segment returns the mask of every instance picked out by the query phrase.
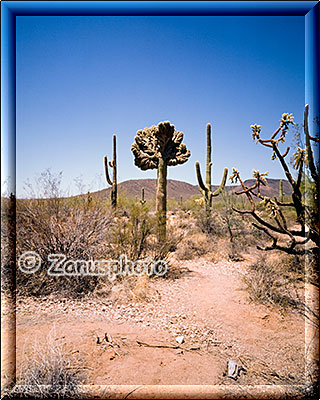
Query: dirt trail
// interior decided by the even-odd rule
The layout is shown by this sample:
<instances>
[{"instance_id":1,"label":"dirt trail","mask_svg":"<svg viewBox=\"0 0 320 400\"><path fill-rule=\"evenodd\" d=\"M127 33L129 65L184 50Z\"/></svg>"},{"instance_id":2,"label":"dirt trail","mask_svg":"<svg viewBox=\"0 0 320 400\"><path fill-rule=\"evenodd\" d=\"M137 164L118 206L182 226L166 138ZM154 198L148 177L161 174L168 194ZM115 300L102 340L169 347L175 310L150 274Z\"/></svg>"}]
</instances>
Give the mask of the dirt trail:
<instances>
[{"instance_id":1,"label":"dirt trail","mask_svg":"<svg viewBox=\"0 0 320 400\"><path fill-rule=\"evenodd\" d=\"M71 355L87 374L87 383L104 385L117 384L153 385L190 384L206 385L223 384L278 384L303 383L305 344L305 321L301 316L294 314L282 314L264 306L250 303L247 292L243 290L242 276L245 272L245 264L223 262L215 264L204 259L183 263L188 271L178 280L159 280L152 282L153 300L149 302L133 302L120 304L111 298L76 301L67 300L59 301L49 298L38 301L20 301L17 305L17 367L19 372L26 356L31 356L35 344L41 349L49 334L62 346L65 353ZM231 357L246 368L237 381L225 376L227 362ZM138 342L150 345L180 346L180 348L149 347ZM106 332L111 336L111 347L104 338ZM176 341L177 336L183 336L184 342L180 345ZM9 326L4 326L4 336L8 333Z\"/></svg>"}]
</instances>

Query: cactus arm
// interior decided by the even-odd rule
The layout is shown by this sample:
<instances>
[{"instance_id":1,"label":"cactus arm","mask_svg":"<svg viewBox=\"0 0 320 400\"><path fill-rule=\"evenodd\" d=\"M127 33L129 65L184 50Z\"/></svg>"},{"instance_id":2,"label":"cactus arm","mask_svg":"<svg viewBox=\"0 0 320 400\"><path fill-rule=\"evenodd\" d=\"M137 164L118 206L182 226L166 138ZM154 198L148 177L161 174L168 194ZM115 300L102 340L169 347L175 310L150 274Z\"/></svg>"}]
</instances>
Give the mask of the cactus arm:
<instances>
[{"instance_id":1,"label":"cactus arm","mask_svg":"<svg viewBox=\"0 0 320 400\"><path fill-rule=\"evenodd\" d=\"M211 125L209 122L207 125L207 145L206 152L207 150L206 161L206 185L210 191L211 189L211 170L212 166L211 157Z\"/></svg>"},{"instance_id":2,"label":"cactus arm","mask_svg":"<svg viewBox=\"0 0 320 400\"><path fill-rule=\"evenodd\" d=\"M104 157L105 171L106 179L108 184L111 185L112 185L112 182L109 175L108 168L108 163L107 156Z\"/></svg>"},{"instance_id":3,"label":"cactus arm","mask_svg":"<svg viewBox=\"0 0 320 400\"><path fill-rule=\"evenodd\" d=\"M114 134L113 137L113 163L116 164L116 134Z\"/></svg>"},{"instance_id":4,"label":"cactus arm","mask_svg":"<svg viewBox=\"0 0 320 400\"><path fill-rule=\"evenodd\" d=\"M109 161L109 164L110 168L114 168L112 167L114 166L112 161Z\"/></svg>"},{"instance_id":5,"label":"cactus arm","mask_svg":"<svg viewBox=\"0 0 320 400\"><path fill-rule=\"evenodd\" d=\"M221 183L219 187L216 191L212 193L212 196L216 197L217 196L221 193L225 186L228 172L228 169L226 168L224 168L224 172L223 177Z\"/></svg>"},{"instance_id":6,"label":"cactus arm","mask_svg":"<svg viewBox=\"0 0 320 400\"><path fill-rule=\"evenodd\" d=\"M117 170L116 151L116 136L114 133L113 138L113 158L112 163L113 175L112 190L111 197L112 207L115 209L117 206Z\"/></svg>"},{"instance_id":7,"label":"cactus arm","mask_svg":"<svg viewBox=\"0 0 320 400\"><path fill-rule=\"evenodd\" d=\"M208 190L208 189L204 184L203 180L202 179L200 168L200 166L199 162L195 162L196 172L198 183L199 188L201 192L207 192Z\"/></svg>"},{"instance_id":8,"label":"cactus arm","mask_svg":"<svg viewBox=\"0 0 320 400\"><path fill-rule=\"evenodd\" d=\"M310 140L310 136L309 131L308 122L309 104L305 105L304 118L304 126L305 140L308 159L308 163L310 172L313 179L318 186L319 183L319 176L315 166L312 149L311 147Z\"/></svg>"}]
</instances>

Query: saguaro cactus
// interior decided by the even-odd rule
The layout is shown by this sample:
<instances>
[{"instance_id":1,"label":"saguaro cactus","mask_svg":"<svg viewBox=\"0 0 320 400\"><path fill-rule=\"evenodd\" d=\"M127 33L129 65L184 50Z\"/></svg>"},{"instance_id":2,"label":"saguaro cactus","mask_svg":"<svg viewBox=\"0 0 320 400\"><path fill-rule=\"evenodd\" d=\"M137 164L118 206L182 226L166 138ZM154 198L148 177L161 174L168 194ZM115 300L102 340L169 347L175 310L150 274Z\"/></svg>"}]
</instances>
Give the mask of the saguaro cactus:
<instances>
[{"instance_id":1,"label":"saguaro cactus","mask_svg":"<svg viewBox=\"0 0 320 400\"><path fill-rule=\"evenodd\" d=\"M104 157L105 172L107 183L112 186L111 193L111 204L114 209L117 207L117 172L116 151L116 136L114 133L113 138L113 160L108 164L107 156ZM108 165L113 171L113 177L112 181L111 181L108 170Z\"/></svg>"},{"instance_id":2,"label":"saguaro cactus","mask_svg":"<svg viewBox=\"0 0 320 400\"><path fill-rule=\"evenodd\" d=\"M283 181L284 180L280 179L279 186L279 198L280 202L283 202Z\"/></svg>"},{"instance_id":3,"label":"saguaro cactus","mask_svg":"<svg viewBox=\"0 0 320 400\"><path fill-rule=\"evenodd\" d=\"M134 164L143 170L153 169L157 169L157 182L156 205L156 210L158 222L158 236L159 240L164 240L166 236L166 221L167 199L167 167L185 163L190 156L190 152L182 142L183 138L183 133L175 130L175 127L168 122L160 122L157 126L153 126L138 131L131 149L135 157Z\"/></svg>"},{"instance_id":4,"label":"saguaro cactus","mask_svg":"<svg viewBox=\"0 0 320 400\"><path fill-rule=\"evenodd\" d=\"M182 209L183 206L183 198L184 197L180 196L180 203L179 204Z\"/></svg>"},{"instance_id":5,"label":"saguaro cactus","mask_svg":"<svg viewBox=\"0 0 320 400\"><path fill-rule=\"evenodd\" d=\"M144 188L142 188L141 191L141 198L140 203L143 205L146 203L144 193Z\"/></svg>"},{"instance_id":6,"label":"saguaro cactus","mask_svg":"<svg viewBox=\"0 0 320 400\"><path fill-rule=\"evenodd\" d=\"M223 177L221 183L219 187L216 191L212 192L211 175L212 162L211 161L211 126L208 122L207 127L207 146L206 151L207 149L206 160L206 184L204 184L201 174L199 161L195 163L196 173L198 181L198 185L201 193L202 193L205 203L207 215L209 216L212 205L212 198L218 196L222 191L225 186L226 181L228 172L228 168L224 168L224 172Z\"/></svg>"}]
</instances>

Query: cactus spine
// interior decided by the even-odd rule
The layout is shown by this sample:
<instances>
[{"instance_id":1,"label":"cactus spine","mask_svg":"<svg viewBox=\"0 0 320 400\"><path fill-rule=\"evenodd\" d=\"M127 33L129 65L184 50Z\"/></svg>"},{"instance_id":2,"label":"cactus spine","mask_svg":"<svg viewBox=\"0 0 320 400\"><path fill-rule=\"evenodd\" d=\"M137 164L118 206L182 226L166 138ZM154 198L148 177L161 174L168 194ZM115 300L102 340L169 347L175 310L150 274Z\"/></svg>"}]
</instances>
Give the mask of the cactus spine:
<instances>
[{"instance_id":1,"label":"cactus spine","mask_svg":"<svg viewBox=\"0 0 320 400\"><path fill-rule=\"evenodd\" d=\"M212 204L212 198L217 196L221 193L225 186L226 181L228 172L228 168L224 168L224 172L223 177L221 183L219 187L216 191L212 192L211 175L212 162L211 161L211 126L208 122L207 127L207 136L206 159L206 184L203 182L201 174L199 161L195 165L199 189L203 196L205 204L207 215L209 215L211 210Z\"/></svg>"},{"instance_id":2,"label":"cactus spine","mask_svg":"<svg viewBox=\"0 0 320 400\"><path fill-rule=\"evenodd\" d=\"M141 198L140 203L143 205L146 203L144 195L144 188L142 188L141 191Z\"/></svg>"},{"instance_id":3,"label":"cactus spine","mask_svg":"<svg viewBox=\"0 0 320 400\"><path fill-rule=\"evenodd\" d=\"M113 209L116 209L117 205L117 171L116 150L116 136L114 133L113 138L113 157L112 161L108 163L107 156L104 157L105 172L106 178L107 183L112 186L111 193L111 204ZM108 170L108 167L109 165L111 169L112 167L113 177L112 181L111 181Z\"/></svg>"},{"instance_id":4,"label":"cactus spine","mask_svg":"<svg viewBox=\"0 0 320 400\"><path fill-rule=\"evenodd\" d=\"M283 197L284 199L283 192L283 181L284 180L280 179L279 188L279 198L280 202L283 202Z\"/></svg>"}]
</instances>

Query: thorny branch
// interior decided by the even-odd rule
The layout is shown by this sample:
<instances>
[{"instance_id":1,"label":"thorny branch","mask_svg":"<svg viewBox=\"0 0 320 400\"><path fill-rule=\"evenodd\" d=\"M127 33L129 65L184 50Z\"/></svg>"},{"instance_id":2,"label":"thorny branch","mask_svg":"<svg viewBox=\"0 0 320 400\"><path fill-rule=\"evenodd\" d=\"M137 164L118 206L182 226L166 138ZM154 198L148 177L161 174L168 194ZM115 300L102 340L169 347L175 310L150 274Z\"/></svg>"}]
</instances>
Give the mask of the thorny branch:
<instances>
[{"instance_id":1,"label":"thorny branch","mask_svg":"<svg viewBox=\"0 0 320 400\"><path fill-rule=\"evenodd\" d=\"M240 183L242 190L235 193L238 195L245 194L251 206L248 210L233 209L238 213L251 215L258 223L252 223L256 228L264 232L271 240L271 244L265 247L257 246L259 250L280 250L290 254L300 255L308 253L315 253L319 251L319 225L317 221L317 210L316 210L304 203L301 187L304 169L305 166L307 170L307 174L315 188L318 197L319 177L319 166L315 163L313 151L310 141L319 143L319 139L311 136L310 137L308 125L308 114L309 106L306 104L304 116L304 129L306 149L302 149L299 147L293 155L294 162L293 166L298 172L295 180L285 159L290 150L289 146L282 155L279 149L279 144L285 142L285 138L290 124L294 125L292 114L284 113L280 121L280 125L268 140L260 137L261 129L261 125L251 125L252 131L252 139L266 147L273 148L272 160L278 159L292 188L292 202L280 202L276 197L272 198L262 195L260 189L267 184L266 177L268 172L262 174L257 170L253 170L253 176L256 182L248 188L241 178L240 173L237 169L233 168L233 173L230 178L232 183ZM294 208L296 215L296 220L300 227L298 230L289 227L281 206L283 208L289 207ZM256 207L255 198L260 199L260 203L269 213L269 217L271 221L262 217ZM306 245L309 241L316 245L315 247L301 248L302 245ZM285 245L279 243L280 238L286 238Z\"/></svg>"}]
</instances>

